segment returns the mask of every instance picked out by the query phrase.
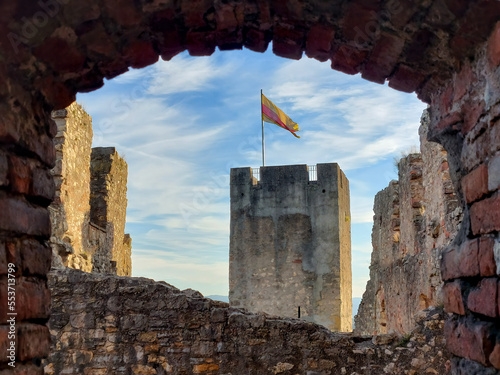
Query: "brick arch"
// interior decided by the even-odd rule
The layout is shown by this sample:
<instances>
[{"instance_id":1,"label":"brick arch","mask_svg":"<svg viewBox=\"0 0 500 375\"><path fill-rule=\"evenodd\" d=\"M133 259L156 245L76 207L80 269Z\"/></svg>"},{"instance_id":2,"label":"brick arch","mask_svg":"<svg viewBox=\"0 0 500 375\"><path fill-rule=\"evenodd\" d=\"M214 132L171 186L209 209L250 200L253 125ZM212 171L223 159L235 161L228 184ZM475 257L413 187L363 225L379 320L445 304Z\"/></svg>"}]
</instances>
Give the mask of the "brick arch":
<instances>
[{"instance_id":1,"label":"brick arch","mask_svg":"<svg viewBox=\"0 0 500 375\"><path fill-rule=\"evenodd\" d=\"M463 359L455 362L461 366L470 359L500 368L500 346L494 338L498 330L487 317L499 317L495 298L491 307L481 303L498 282L493 248L499 246L496 236L500 230L499 164L500 126L500 27L496 22L500 17L500 2L493 0L437 0L432 2L347 0L242 1L232 0L39 0L3 1L0 7L0 268L2 286L0 319L6 323L6 286L9 261L16 264L18 307L18 366L37 371L31 359L46 356L48 332L44 324L49 314L49 300L45 278L50 264L50 250L45 242L50 236L48 206L55 197L53 183L49 170L55 163L53 140L56 129L49 116L51 110L65 107L73 101L77 92L92 91L102 86L104 78L112 78L131 68L139 68L155 63L160 57L167 60L186 49L192 55L210 55L217 48L224 50L247 48L257 52L264 52L272 41L273 53L284 58L299 59L305 55L325 62L330 60L333 68L349 74L361 73L363 78L407 92L416 92L420 99L431 104L431 137L443 144L451 156L450 164L458 191L463 192L466 217L462 231L443 258L443 272L446 309L455 314L446 327L450 350ZM7 344L8 325L2 324L0 347ZM474 337L478 345L470 346L464 337ZM464 283L472 277L475 283Z\"/></svg>"}]
</instances>

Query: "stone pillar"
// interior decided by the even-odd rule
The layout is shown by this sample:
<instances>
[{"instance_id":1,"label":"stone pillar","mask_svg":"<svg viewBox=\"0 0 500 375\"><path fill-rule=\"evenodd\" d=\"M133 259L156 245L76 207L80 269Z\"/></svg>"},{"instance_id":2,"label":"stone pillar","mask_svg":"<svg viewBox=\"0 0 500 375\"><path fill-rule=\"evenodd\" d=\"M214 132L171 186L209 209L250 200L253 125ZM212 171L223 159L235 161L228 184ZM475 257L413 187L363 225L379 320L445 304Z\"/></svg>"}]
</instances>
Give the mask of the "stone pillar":
<instances>
[{"instance_id":1,"label":"stone pillar","mask_svg":"<svg viewBox=\"0 0 500 375\"><path fill-rule=\"evenodd\" d=\"M131 276L131 241L130 236L124 234L125 226L127 200L126 196L127 186L127 164L124 159L119 156L114 147L98 147L92 149L91 168L91 175L90 218L91 224L106 232L105 245L94 254L93 263L97 272L114 273L123 276ZM112 271L115 266L116 272Z\"/></svg>"},{"instance_id":2,"label":"stone pillar","mask_svg":"<svg viewBox=\"0 0 500 375\"><path fill-rule=\"evenodd\" d=\"M50 207L52 226L51 244L53 249L53 266L65 266L88 272L92 272L92 256L88 248L88 226L90 211L90 160L93 134L91 117L75 102L65 109L54 111L52 115L57 125L57 134L55 139L56 151L56 166L52 171L56 185L56 198Z\"/></svg>"}]
</instances>

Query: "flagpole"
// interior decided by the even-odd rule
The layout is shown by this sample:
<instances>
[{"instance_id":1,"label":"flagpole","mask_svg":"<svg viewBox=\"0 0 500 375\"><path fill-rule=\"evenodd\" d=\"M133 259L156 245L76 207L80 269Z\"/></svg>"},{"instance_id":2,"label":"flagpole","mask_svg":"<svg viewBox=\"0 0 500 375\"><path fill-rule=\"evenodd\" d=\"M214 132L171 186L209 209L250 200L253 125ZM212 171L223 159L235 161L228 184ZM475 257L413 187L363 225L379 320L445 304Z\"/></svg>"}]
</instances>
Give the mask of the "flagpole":
<instances>
[{"instance_id":1,"label":"flagpole","mask_svg":"<svg viewBox=\"0 0 500 375\"><path fill-rule=\"evenodd\" d=\"M261 88L261 116L262 134L262 166L265 166L265 148L264 131L264 123L262 113L262 97L263 93Z\"/></svg>"}]
</instances>

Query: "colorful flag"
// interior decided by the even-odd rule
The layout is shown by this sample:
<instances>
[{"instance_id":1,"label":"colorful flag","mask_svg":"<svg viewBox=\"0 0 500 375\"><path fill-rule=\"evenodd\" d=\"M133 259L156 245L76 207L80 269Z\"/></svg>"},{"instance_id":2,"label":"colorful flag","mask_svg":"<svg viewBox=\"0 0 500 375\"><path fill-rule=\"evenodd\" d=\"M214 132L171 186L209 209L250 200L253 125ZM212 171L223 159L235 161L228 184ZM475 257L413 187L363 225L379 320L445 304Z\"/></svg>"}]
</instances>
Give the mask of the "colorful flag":
<instances>
[{"instance_id":1,"label":"colorful flag","mask_svg":"<svg viewBox=\"0 0 500 375\"><path fill-rule=\"evenodd\" d=\"M299 131L299 126L289 117L280 109L262 94L261 93L262 107L262 120L266 122L275 124L291 132L295 137L300 138L295 132Z\"/></svg>"}]
</instances>

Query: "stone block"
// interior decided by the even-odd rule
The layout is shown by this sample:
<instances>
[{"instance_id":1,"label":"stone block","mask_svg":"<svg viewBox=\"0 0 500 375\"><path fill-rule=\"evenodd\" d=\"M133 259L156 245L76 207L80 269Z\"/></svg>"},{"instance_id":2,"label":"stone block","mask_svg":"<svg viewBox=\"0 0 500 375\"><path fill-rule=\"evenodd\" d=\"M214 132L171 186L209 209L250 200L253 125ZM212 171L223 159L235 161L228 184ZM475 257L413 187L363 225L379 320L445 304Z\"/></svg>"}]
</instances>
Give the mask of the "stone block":
<instances>
[{"instance_id":1,"label":"stone block","mask_svg":"<svg viewBox=\"0 0 500 375\"><path fill-rule=\"evenodd\" d=\"M500 153L498 153L489 161L488 166L488 190L491 191L495 191L500 189Z\"/></svg>"},{"instance_id":2,"label":"stone block","mask_svg":"<svg viewBox=\"0 0 500 375\"><path fill-rule=\"evenodd\" d=\"M444 307L446 312L453 313L461 315L465 315L465 310L462 295L462 288L461 283L458 279L456 281L445 283L443 289L443 295Z\"/></svg>"},{"instance_id":3,"label":"stone block","mask_svg":"<svg viewBox=\"0 0 500 375\"><path fill-rule=\"evenodd\" d=\"M470 209L470 214L472 231L475 235L480 234L484 234L496 231L500 231L500 193L494 194L494 196L484 199L473 204Z\"/></svg>"},{"instance_id":4,"label":"stone block","mask_svg":"<svg viewBox=\"0 0 500 375\"><path fill-rule=\"evenodd\" d=\"M463 106L466 108L463 112L464 112L464 122L463 126L461 130L463 134L467 134L470 130L474 128L478 122L485 108L485 104L484 100L478 100L480 101L475 101L471 103L467 103Z\"/></svg>"},{"instance_id":5,"label":"stone block","mask_svg":"<svg viewBox=\"0 0 500 375\"><path fill-rule=\"evenodd\" d=\"M47 169L39 168L35 168L32 173L33 176L33 180L30 191L30 195L35 196L33 197L41 198L47 201L52 201L54 197L55 193L55 183L50 171Z\"/></svg>"},{"instance_id":6,"label":"stone block","mask_svg":"<svg viewBox=\"0 0 500 375\"><path fill-rule=\"evenodd\" d=\"M19 325L18 330L18 356L20 361L26 361L36 359L41 359L47 356L50 350L50 336L49 329L43 325L24 323Z\"/></svg>"},{"instance_id":7,"label":"stone block","mask_svg":"<svg viewBox=\"0 0 500 375\"><path fill-rule=\"evenodd\" d=\"M478 200L488 193L488 166L485 164L481 164L471 172L467 175L462 178L462 187L467 203L471 203Z\"/></svg>"},{"instance_id":8,"label":"stone block","mask_svg":"<svg viewBox=\"0 0 500 375\"><path fill-rule=\"evenodd\" d=\"M332 68L347 74L353 75L358 73L362 64L368 56L368 50L363 50L357 49L348 45L340 45L335 51L332 58Z\"/></svg>"},{"instance_id":9,"label":"stone block","mask_svg":"<svg viewBox=\"0 0 500 375\"><path fill-rule=\"evenodd\" d=\"M159 58L159 56L149 41L144 41L138 40L133 42L123 50L123 54L126 60L131 67L136 69L143 68L149 65L153 64L157 62Z\"/></svg>"},{"instance_id":10,"label":"stone block","mask_svg":"<svg viewBox=\"0 0 500 375\"><path fill-rule=\"evenodd\" d=\"M215 33L204 32L188 31L186 35L186 47L188 51L191 56L208 56L214 53L216 46Z\"/></svg>"},{"instance_id":11,"label":"stone block","mask_svg":"<svg viewBox=\"0 0 500 375\"><path fill-rule=\"evenodd\" d=\"M373 82L383 84L392 72L404 47L404 39L398 36L386 32L382 32L366 63L361 70L362 76L363 78Z\"/></svg>"},{"instance_id":12,"label":"stone block","mask_svg":"<svg viewBox=\"0 0 500 375\"><path fill-rule=\"evenodd\" d=\"M465 242L458 248L452 248L443 252L441 262L441 274L444 281L462 277L472 277L480 274L478 252L478 239L474 239Z\"/></svg>"},{"instance_id":13,"label":"stone block","mask_svg":"<svg viewBox=\"0 0 500 375\"><path fill-rule=\"evenodd\" d=\"M410 67L406 65L399 65L394 74L390 77L389 86L397 90L409 93L416 91L423 82L426 77L422 73L418 72Z\"/></svg>"},{"instance_id":14,"label":"stone block","mask_svg":"<svg viewBox=\"0 0 500 375\"><path fill-rule=\"evenodd\" d=\"M35 48L33 52L36 57L50 65L55 70L61 73L70 72L76 72L82 69L85 62L85 57L74 45L70 44L65 40L58 37L51 37L43 41L42 44Z\"/></svg>"},{"instance_id":15,"label":"stone block","mask_svg":"<svg viewBox=\"0 0 500 375\"><path fill-rule=\"evenodd\" d=\"M492 327L491 324L479 321L472 322L462 318L458 320L454 319L446 320L444 328L444 333L447 348L452 354L479 362L486 366L489 364L489 357L493 349L494 343L489 333Z\"/></svg>"},{"instance_id":16,"label":"stone block","mask_svg":"<svg viewBox=\"0 0 500 375\"><path fill-rule=\"evenodd\" d=\"M244 46L249 49L256 52L264 52L267 50L270 39L266 36L266 32L252 28L246 30L244 41Z\"/></svg>"},{"instance_id":17,"label":"stone block","mask_svg":"<svg viewBox=\"0 0 500 375\"><path fill-rule=\"evenodd\" d=\"M488 60L490 64L492 69L494 69L500 65L500 20L496 25L492 33L489 38L487 50Z\"/></svg>"},{"instance_id":18,"label":"stone block","mask_svg":"<svg viewBox=\"0 0 500 375\"><path fill-rule=\"evenodd\" d=\"M39 236L49 238L50 234L50 219L48 210L40 207L35 207L16 196L10 196L0 193L0 211L3 215L0 215L0 229L18 233Z\"/></svg>"},{"instance_id":19,"label":"stone block","mask_svg":"<svg viewBox=\"0 0 500 375\"><path fill-rule=\"evenodd\" d=\"M330 58L332 47L332 43L335 34L335 30L331 27L325 25L317 24L312 26L307 34L306 44L305 51L306 55L311 58L315 58L320 61L326 61Z\"/></svg>"},{"instance_id":20,"label":"stone block","mask_svg":"<svg viewBox=\"0 0 500 375\"><path fill-rule=\"evenodd\" d=\"M51 265L52 251L51 247L36 240L23 240L20 245L21 249L20 250L22 269L23 276L45 276L50 270Z\"/></svg>"},{"instance_id":21,"label":"stone block","mask_svg":"<svg viewBox=\"0 0 500 375\"><path fill-rule=\"evenodd\" d=\"M380 8L380 4L374 2L368 3L352 2L348 7L343 18L343 24L342 31L347 40L355 41L356 45L356 48L361 48L376 40L380 32L377 20L378 15L377 14Z\"/></svg>"},{"instance_id":22,"label":"stone block","mask_svg":"<svg viewBox=\"0 0 500 375\"><path fill-rule=\"evenodd\" d=\"M480 282L477 288L471 290L468 297L467 304L469 309L474 312L494 318L498 316L497 299L497 295L498 285L497 278L483 278Z\"/></svg>"},{"instance_id":23,"label":"stone block","mask_svg":"<svg viewBox=\"0 0 500 375\"><path fill-rule=\"evenodd\" d=\"M492 365L497 369L500 369L500 338L497 337L494 348L492 352L489 357L489 360Z\"/></svg>"},{"instance_id":24,"label":"stone block","mask_svg":"<svg viewBox=\"0 0 500 375\"><path fill-rule=\"evenodd\" d=\"M484 277L492 276L497 274L497 265L495 260L494 247L496 242L493 238L487 237L483 237L479 239L478 259L479 261L480 275Z\"/></svg>"},{"instance_id":25,"label":"stone block","mask_svg":"<svg viewBox=\"0 0 500 375\"><path fill-rule=\"evenodd\" d=\"M273 52L278 56L298 60L302 57L304 42L305 44L305 38L304 31L294 28L284 27L278 26L274 28L273 39Z\"/></svg>"}]
</instances>

